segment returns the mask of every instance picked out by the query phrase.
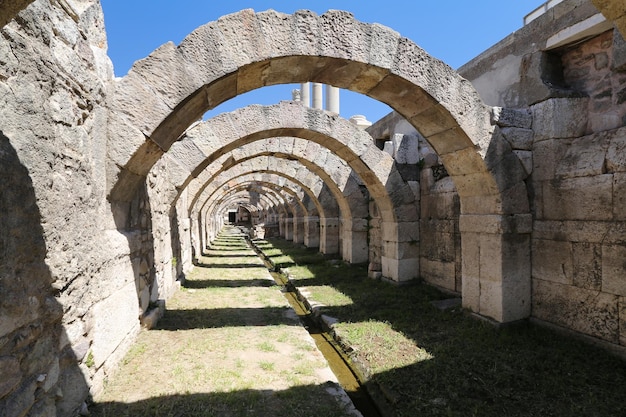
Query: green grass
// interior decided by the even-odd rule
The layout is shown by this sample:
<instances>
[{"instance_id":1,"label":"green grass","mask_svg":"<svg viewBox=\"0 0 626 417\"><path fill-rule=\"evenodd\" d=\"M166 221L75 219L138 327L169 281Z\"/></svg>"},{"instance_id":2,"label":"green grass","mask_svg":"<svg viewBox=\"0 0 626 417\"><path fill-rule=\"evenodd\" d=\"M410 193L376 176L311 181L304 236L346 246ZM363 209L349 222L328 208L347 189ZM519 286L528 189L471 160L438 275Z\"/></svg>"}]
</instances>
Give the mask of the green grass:
<instances>
[{"instance_id":1,"label":"green grass","mask_svg":"<svg viewBox=\"0 0 626 417\"><path fill-rule=\"evenodd\" d=\"M460 308L442 311L431 306L431 302L449 297L431 287L416 282L400 287L367 278L367 272L363 266L349 266L342 262L331 262L314 252L280 239L272 239L261 243L277 259L289 259L289 272L295 285L313 301L322 304L323 313L339 319L333 330L344 345L352 347L349 356L369 379L369 384L380 387L396 416L512 416L526 417L531 416L626 416L626 403L623 391L626 384L626 363L603 350L535 325L526 323L500 329L470 316Z\"/></svg>"},{"instance_id":2,"label":"green grass","mask_svg":"<svg viewBox=\"0 0 626 417\"><path fill-rule=\"evenodd\" d=\"M317 375L316 369L327 367L315 350L308 334L293 317L286 314L289 310L288 304L263 263L246 244L241 236L219 238L207 252L200 260L200 265L188 276L184 288L167 301L167 312L154 330L141 332L114 377L108 379L104 392L98 396L90 410L93 417L116 416L150 417L241 416L275 416L298 417L330 416L345 417L349 415L327 390L331 385Z\"/></svg>"},{"instance_id":3,"label":"green grass","mask_svg":"<svg viewBox=\"0 0 626 417\"><path fill-rule=\"evenodd\" d=\"M259 367L262 369L266 371L273 371L275 368L275 363L270 361L262 361L260 362L259 363Z\"/></svg>"},{"instance_id":4,"label":"green grass","mask_svg":"<svg viewBox=\"0 0 626 417\"><path fill-rule=\"evenodd\" d=\"M265 352L276 352L278 351L275 345L272 343L268 341L263 341L262 343L258 344L257 343L257 347L260 351Z\"/></svg>"}]
</instances>

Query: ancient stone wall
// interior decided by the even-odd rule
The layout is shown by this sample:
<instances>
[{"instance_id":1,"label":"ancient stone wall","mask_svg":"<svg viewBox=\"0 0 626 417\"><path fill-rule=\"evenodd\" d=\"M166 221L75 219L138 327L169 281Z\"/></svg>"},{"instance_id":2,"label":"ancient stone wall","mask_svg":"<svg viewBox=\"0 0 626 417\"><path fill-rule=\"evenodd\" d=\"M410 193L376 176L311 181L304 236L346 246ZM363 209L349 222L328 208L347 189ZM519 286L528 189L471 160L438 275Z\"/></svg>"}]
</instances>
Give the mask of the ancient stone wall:
<instances>
[{"instance_id":1,"label":"ancient stone wall","mask_svg":"<svg viewBox=\"0 0 626 417\"><path fill-rule=\"evenodd\" d=\"M624 276L624 257L626 253L626 231L623 225L626 214L623 208L626 135L626 108L624 96L626 89L626 73L616 71L612 61L614 40L614 35L611 30L587 41L560 51L564 79L569 88L581 93L581 98L552 98L531 107L534 117L533 170L534 210L535 222L532 247L533 261L533 316L615 344L626 344L626 280Z\"/></svg>"},{"instance_id":2,"label":"ancient stone wall","mask_svg":"<svg viewBox=\"0 0 626 417\"><path fill-rule=\"evenodd\" d=\"M426 93L401 77L385 76L373 96L393 102L397 85L435 103L413 123L425 123L442 155L435 155L407 123L393 116L385 119L393 128L371 127L378 149L359 139L334 147L355 161L360 154L375 165L357 165L375 203L359 204L363 212L340 221L334 215L324 219L324 228L340 228L338 250L350 259L355 236L371 244L362 251L373 275L414 277L418 272L428 282L470 298L463 282L469 275L477 289L478 312L503 321L525 317L525 299L516 307L521 313L508 316L507 309L526 293L513 287L528 284L508 279L528 267L532 274L532 316L615 344L626 345L625 211L623 202L626 191L626 78L621 60L622 37L605 30L582 42L567 43L547 52L533 43L537 28L558 31L598 13L587 0L568 0L527 28L464 68L465 74L493 103L513 107L492 109L492 121L468 83L443 73L466 92L470 111L455 105L457 97L448 90ZM146 131L138 130L150 109L136 109L134 99L153 98L159 88L143 90L150 80L161 84L163 78L153 73L170 67L149 67L176 49L170 44L139 65L126 81L113 79L100 5L97 0L34 1L1 29L0 46L0 410L7 415L71 415L79 411L89 391L98 391L132 342L146 313L174 291L193 258L188 211L193 196L180 181L180 168L164 158L151 165L178 135L162 136L163 142L144 141L160 119L174 123L168 112L177 106L158 108ZM313 118L291 103L276 106L272 118L285 123L284 111L303 119L287 127L295 132L303 130ZM302 238L302 231L294 227L294 212L283 211L281 235ZM528 219L528 200L533 217L531 245L524 230L517 230L516 214ZM420 105L411 94L395 106L410 114ZM237 134L226 129L216 136L236 149ZM214 29L208 25L184 43L189 47L209 39L197 34ZM468 125L478 140L447 134ZM401 75L414 74L412 64L400 53ZM224 25L252 18L251 11L220 21ZM106 136L129 130L137 134L127 141ZM358 183L346 198L365 202ZM119 178L116 203L111 206L107 196ZM206 105L206 97L197 101L175 97L186 105ZM215 227L199 224L194 240ZM269 197L259 195L259 207L269 207ZM453 111L444 114L438 99L450 106ZM270 12L261 17L277 23L278 17ZM187 49L204 57L205 47ZM325 125L349 126L331 118ZM260 111L250 126L270 113ZM391 208L402 221L392 224ZM20 9L27 1L5 3ZM327 162L330 151L315 153ZM119 93L118 101L111 104L112 91ZM184 175L198 172L190 164ZM474 235L461 242L463 231ZM136 87L146 96L133 96ZM394 161L378 150L388 150ZM439 83L420 80L428 87Z\"/></svg>"},{"instance_id":3,"label":"ancient stone wall","mask_svg":"<svg viewBox=\"0 0 626 417\"><path fill-rule=\"evenodd\" d=\"M442 165L424 165L421 170L420 233L420 276L424 281L450 291L461 292L461 244L458 223L460 209L459 204L459 198L451 178L447 176Z\"/></svg>"},{"instance_id":4,"label":"ancient stone wall","mask_svg":"<svg viewBox=\"0 0 626 417\"><path fill-rule=\"evenodd\" d=\"M415 197L415 203L419 208L420 217L419 224L419 238L409 243L419 249L419 277L426 282L445 290L458 293L462 292L461 249L461 237L459 229L460 200L452 179L448 174L440 160L417 131L396 113L393 112L367 129L372 136L377 145L393 156L396 163L407 180Z\"/></svg>"},{"instance_id":5,"label":"ancient stone wall","mask_svg":"<svg viewBox=\"0 0 626 417\"><path fill-rule=\"evenodd\" d=\"M106 198L107 121L107 92L113 77L112 65L106 53L107 43L99 1L67 0L60 2L34 1L2 28L0 39L0 289L0 414L9 416L34 415L71 415L80 410L91 389L97 390L125 351L139 327L138 283L150 280L153 246L150 234L150 210L143 192L131 207L133 225L118 231Z\"/></svg>"},{"instance_id":6,"label":"ancient stone wall","mask_svg":"<svg viewBox=\"0 0 626 417\"><path fill-rule=\"evenodd\" d=\"M526 44L528 56L541 56L552 64L538 73L532 66L520 65L517 70L521 79L537 78L544 83L543 98L536 94L534 102L516 101L520 108L516 110L506 109L502 119L515 120L517 126L501 125L501 130L530 174L529 189L533 219L532 246L532 319L554 324L615 345L626 345L626 285L624 259L626 254L623 201L624 154L626 137L626 76L622 62L623 38L614 30L603 30L586 38L566 43L547 52L535 49L538 45ZM460 70L480 85L484 77L477 69L487 67L490 61L492 69L486 72L494 76L493 68L501 67L503 50L514 51L531 28L527 27L510 36L505 45L497 45ZM541 27L566 11L576 15L590 6L576 1L562 2L552 15L539 18L536 27ZM575 21L542 33L538 41L539 47L564 32L572 33ZM522 97L519 84L514 82L500 91L502 97ZM590 9L579 20L587 21L584 16L596 16L597 10ZM549 85L546 75L550 75L557 84Z\"/></svg>"}]
</instances>

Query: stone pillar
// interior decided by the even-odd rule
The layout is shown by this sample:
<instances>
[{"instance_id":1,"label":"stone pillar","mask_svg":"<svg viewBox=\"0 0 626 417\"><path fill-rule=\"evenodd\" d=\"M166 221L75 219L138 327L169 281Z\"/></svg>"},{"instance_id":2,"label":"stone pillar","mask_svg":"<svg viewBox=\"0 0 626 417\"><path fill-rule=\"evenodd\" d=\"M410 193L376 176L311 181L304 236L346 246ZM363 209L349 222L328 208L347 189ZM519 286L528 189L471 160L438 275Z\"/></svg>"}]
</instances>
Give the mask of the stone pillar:
<instances>
[{"instance_id":1,"label":"stone pillar","mask_svg":"<svg viewBox=\"0 0 626 417\"><path fill-rule=\"evenodd\" d=\"M193 261L196 261L202 254L203 240L204 236L202 228L202 224L198 220L197 213L193 213L190 219L191 223L191 241L193 249Z\"/></svg>"},{"instance_id":2,"label":"stone pillar","mask_svg":"<svg viewBox=\"0 0 626 417\"><path fill-rule=\"evenodd\" d=\"M179 218L178 222L179 230L180 247L181 255L182 272L189 272L193 267L192 247L191 224L191 218Z\"/></svg>"},{"instance_id":3,"label":"stone pillar","mask_svg":"<svg viewBox=\"0 0 626 417\"><path fill-rule=\"evenodd\" d=\"M320 236L319 240L320 246L320 252L324 254L335 254L339 252L339 218L320 218Z\"/></svg>"},{"instance_id":4,"label":"stone pillar","mask_svg":"<svg viewBox=\"0 0 626 417\"><path fill-rule=\"evenodd\" d=\"M350 219L341 219L343 238L342 258L348 262L354 264L359 263L363 263L368 261L369 254L367 240L367 220L362 218L354 218Z\"/></svg>"},{"instance_id":5,"label":"stone pillar","mask_svg":"<svg viewBox=\"0 0 626 417\"><path fill-rule=\"evenodd\" d=\"M531 214L521 214L517 215L460 215L459 226L461 234L462 266L462 284L463 306L479 314L503 323L527 318L531 312L531 271L530 254L532 219Z\"/></svg>"},{"instance_id":6,"label":"stone pillar","mask_svg":"<svg viewBox=\"0 0 626 417\"><path fill-rule=\"evenodd\" d=\"M293 242L296 243L303 243L304 241L304 222L303 217L294 217L293 220Z\"/></svg>"},{"instance_id":7,"label":"stone pillar","mask_svg":"<svg viewBox=\"0 0 626 417\"><path fill-rule=\"evenodd\" d=\"M300 98L300 100L304 106L309 107L311 106L310 95L310 82L304 82L306 83L301 83Z\"/></svg>"},{"instance_id":8,"label":"stone pillar","mask_svg":"<svg viewBox=\"0 0 626 417\"><path fill-rule=\"evenodd\" d=\"M417 278L419 274L419 222L400 222L396 223L384 222L381 224L382 242L381 267L383 277L398 283L408 281Z\"/></svg>"},{"instance_id":9,"label":"stone pillar","mask_svg":"<svg viewBox=\"0 0 626 417\"><path fill-rule=\"evenodd\" d=\"M312 98L313 108L316 109L323 109L323 84L319 83L313 83L312 86Z\"/></svg>"},{"instance_id":10,"label":"stone pillar","mask_svg":"<svg viewBox=\"0 0 626 417\"><path fill-rule=\"evenodd\" d=\"M326 110L335 114L339 114L339 109L340 105L339 88L330 85L326 85Z\"/></svg>"},{"instance_id":11,"label":"stone pillar","mask_svg":"<svg viewBox=\"0 0 626 417\"><path fill-rule=\"evenodd\" d=\"M281 215L278 220L279 230L279 236L284 238L285 236L285 223L286 219L285 217Z\"/></svg>"},{"instance_id":12,"label":"stone pillar","mask_svg":"<svg viewBox=\"0 0 626 417\"><path fill-rule=\"evenodd\" d=\"M304 218L304 245L310 248L319 247L320 245L320 224L319 217L315 216L308 216Z\"/></svg>"},{"instance_id":13,"label":"stone pillar","mask_svg":"<svg viewBox=\"0 0 626 417\"><path fill-rule=\"evenodd\" d=\"M284 238L287 240L293 240L293 218L287 216L284 220Z\"/></svg>"}]
</instances>

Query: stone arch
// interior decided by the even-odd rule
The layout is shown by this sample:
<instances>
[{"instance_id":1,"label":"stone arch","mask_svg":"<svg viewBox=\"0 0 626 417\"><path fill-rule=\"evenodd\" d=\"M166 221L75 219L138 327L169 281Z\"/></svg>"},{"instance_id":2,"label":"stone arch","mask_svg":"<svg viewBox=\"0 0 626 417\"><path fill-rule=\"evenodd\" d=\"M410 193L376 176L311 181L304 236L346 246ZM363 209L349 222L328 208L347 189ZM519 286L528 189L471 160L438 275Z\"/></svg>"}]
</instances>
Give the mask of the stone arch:
<instances>
[{"instance_id":1,"label":"stone arch","mask_svg":"<svg viewBox=\"0 0 626 417\"><path fill-rule=\"evenodd\" d=\"M322 199L326 194L330 194L332 206L324 210L320 221L321 226L327 228L340 228L342 246L340 252L346 261L354 263L368 262L367 227L367 214L368 200L367 195L362 194L358 185L354 179L343 180L344 192L322 168L302 158L293 161L292 156L283 154L263 152L264 153L244 156L227 168L222 170L207 180L207 186L203 188L199 201L207 201L208 195L219 191L218 183L232 174L228 171L235 168L237 172L263 171L280 172L292 178L298 179L298 183L306 187L310 198L317 200ZM325 241L320 248L324 253L335 253L334 243ZM334 239L334 231L330 235L321 232L323 239ZM295 216L294 222L301 222L305 220ZM339 214L335 209L334 205L338 206ZM312 222L317 219L307 219ZM324 201L328 204L328 197ZM321 208L322 204L315 204ZM344 176L348 179L348 173Z\"/></svg>"},{"instance_id":2,"label":"stone arch","mask_svg":"<svg viewBox=\"0 0 626 417\"><path fill-rule=\"evenodd\" d=\"M221 194L221 198L230 194L238 192L249 192L251 201L253 197L252 193L260 195L255 198L264 198L268 200L269 205L263 208L267 211L273 207L283 207L293 213L300 210L303 210L302 206L296 205L286 201L275 192L275 190L262 186L254 182L248 183L238 183L228 189Z\"/></svg>"},{"instance_id":3,"label":"stone arch","mask_svg":"<svg viewBox=\"0 0 626 417\"><path fill-rule=\"evenodd\" d=\"M195 210L198 210L192 214L192 218L198 218L199 212L199 227L203 227L211 219L206 213L209 199L220 190L221 185L241 175L258 174L271 174L279 176L295 183L313 200L317 201L320 194L324 189L324 184L314 175L306 169L302 168L296 161L285 161L278 172L278 163L268 164L268 160L277 160L277 158L263 155L244 160L211 178L209 185L203 191L204 195L201 200L205 202ZM347 216L350 217L350 206L345 202L339 190L332 189L334 184L330 184L329 189L334 198L332 207L324 207L320 202L315 203L318 210L320 223L319 242L321 252L330 254L339 252L338 211L348 211ZM344 254L348 260L352 259L352 254ZM260 160L260 163L255 163L254 159Z\"/></svg>"},{"instance_id":4,"label":"stone arch","mask_svg":"<svg viewBox=\"0 0 626 417\"><path fill-rule=\"evenodd\" d=\"M248 179L252 174L245 174L236 178L237 186L246 186L250 184L254 184L253 186L261 188L271 193L276 193L277 197L282 199L280 206L292 205L296 205L300 207L299 214L292 210L293 216L293 231L294 229L293 242L302 243L307 247L312 248L316 248L320 246L320 212L324 220L324 209L320 203L316 198L309 198L309 195L294 183L291 188L277 185L278 181L268 182L257 179ZM278 229L279 235L284 236L281 232L284 228L284 224L279 224L280 218L272 218L270 210L265 213L265 222L263 222L263 238L267 233L267 222L271 225L274 223L278 224ZM306 201L311 204L305 204Z\"/></svg>"},{"instance_id":5,"label":"stone arch","mask_svg":"<svg viewBox=\"0 0 626 417\"><path fill-rule=\"evenodd\" d=\"M254 207L254 212L258 212L268 210L269 208L274 206L275 202L266 194L259 194L252 198L250 191L243 189L232 189L220 195L219 199L215 203L214 209L223 209L228 205L233 204L234 200L238 203L245 203L247 207Z\"/></svg>"},{"instance_id":6,"label":"stone arch","mask_svg":"<svg viewBox=\"0 0 626 417\"><path fill-rule=\"evenodd\" d=\"M595 7L609 20L613 21L617 29L621 32L622 36L626 38L626 9L622 0L591 0Z\"/></svg>"},{"instance_id":7,"label":"stone arch","mask_svg":"<svg viewBox=\"0 0 626 417\"><path fill-rule=\"evenodd\" d=\"M285 178L274 174L257 173L253 174L244 174L236 179L241 183L257 183L262 185L277 192L285 201L289 199L295 200L299 204L304 204L306 211L313 215L318 215L325 212L325 208L320 203L314 195L311 199L304 189L295 183ZM305 204L306 200L310 204Z\"/></svg>"},{"instance_id":8,"label":"stone arch","mask_svg":"<svg viewBox=\"0 0 626 417\"><path fill-rule=\"evenodd\" d=\"M192 180L185 179L193 191L194 196L190 202L190 211L193 211L198 201L203 199L202 194L206 186L211 183L214 177L222 171L236 164L249 159L254 156L274 156L287 159L294 159L298 161L328 184L332 183L336 184L339 191L344 192L350 179L352 172L346 163L323 146L316 143L309 143L304 139L285 137L261 139L260 140L240 146L230 152L224 154L204 169ZM355 206L349 213L355 215L358 211ZM179 159L175 151L170 158ZM182 190L185 183L181 183L176 186ZM183 140L194 140L187 137ZM361 213L362 217L368 213ZM189 149L187 145L180 145L185 147ZM214 152L220 154L220 150Z\"/></svg>"},{"instance_id":9,"label":"stone arch","mask_svg":"<svg viewBox=\"0 0 626 417\"><path fill-rule=\"evenodd\" d=\"M11 20L22 10L31 4L35 0L4 0L0 5L0 27L4 26Z\"/></svg>"},{"instance_id":10,"label":"stone arch","mask_svg":"<svg viewBox=\"0 0 626 417\"><path fill-rule=\"evenodd\" d=\"M283 102L272 106L251 106L217 116L188 130L182 138L173 145L168 153L177 163L178 171L177 187L182 188L189 184L193 177L201 176L203 185L208 182L203 170L219 159L222 165L227 165L243 152L241 148L257 146L259 152L292 156L297 155L302 164L306 164L331 187L334 182L353 196L350 200L354 208L350 214L342 215L343 245L342 254L347 261L358 263L368 261L368 205L362 201L351 201L362 193L358 186L349 187L352 170L360 178L381 211L383 233L381 238L390 244L380 243L387 251L379 263L384 276L397 281L410 280L418 275L418 246L414 244L419 238L418 215L413 192L398 172L391 157L376 147L370 135L360 129L350 122L329 113L305 107L295 102ZM341 213L350 213L345 205Z\"/></svg>"},{"instance_id":11,"label":"stone arch","mask_svg":"<svg viewBox=\"0 0 626 417\"><path fill-rule=\"evenodd\" d=\"M228 184L232 188L240 188L244 187L250 189L258 189L270 196L274 202L275 207L279 206L284 207L298 206L300 208L299 212L308 214L310 213L310 208L306 206L297 192L286 187L277 187L272 183L259 180L254 178L249 178L255 176L250 174L245 174L229 180ZM293 213L295 210L289 210ZM231 181L234 185L230 185ZM305 194L301 191L304 196Z\"/></svg>"},{"instance_id":12,"label":"stone arch","mask_svg":"<svg viewBox=\"0 0 626 417\"><path fill-rule=\"evenodd\" d=\"M126 77L116 83L112 92L108 151L110 199L113 203L130 201L148 170L182 133L207 110L234 96L267 85L309 81L320 82L362 93L390 105L419 131L440 156L458 191L460 197L463 256L463 302L466 307L500 321L516 320L530 314L529 208L522 164L491 122L491 113L470 84L442 62L431 57L411 41L378 24L362 24L347 12L329 11L321 16L305 10L290 15L269 11L260 13L244 10L198 28L177 47L169 42L135 65ZM416 268L416 262L406 262L400 255L406 242L401 227L386 233L389 243L389 264L395 264L392 273L398 279ZM379 207L383 216L390 207Z\"/></svg>"}]
</instances>

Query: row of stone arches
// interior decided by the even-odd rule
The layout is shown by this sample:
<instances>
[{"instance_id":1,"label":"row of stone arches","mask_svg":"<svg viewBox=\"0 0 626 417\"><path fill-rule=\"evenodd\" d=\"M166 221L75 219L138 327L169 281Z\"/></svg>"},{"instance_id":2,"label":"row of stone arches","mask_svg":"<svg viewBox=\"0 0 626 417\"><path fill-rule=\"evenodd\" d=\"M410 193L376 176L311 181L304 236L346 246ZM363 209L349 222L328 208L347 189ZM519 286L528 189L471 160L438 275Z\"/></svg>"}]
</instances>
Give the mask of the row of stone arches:
<instances>
[{"instance_id":1,"label":"row of stone arches","mask_svg":"<svg viewBox=\"0 0 626 417\"><path fill-rule=\"evenodd\" d=\"M462 276L464 306L502 322L528 316L530 292L528 206L524 168L492 122L491 110L483 104L470 84L441 62L429 56L416 45L386 27L358 22L349 13L332 11L319 16L306 10L290 16L272 11L260 13L245 10L202 26L186 38L178 47L168 43L137 64L116 85L111 101L109 140L109 197L120 227L128 225L124 214L146 174L166 151L177 167L172 185L193 191L189 214L201 213L195 206L206 201L198 191L211 182L206 179L213 163L228 155L222 164L241 160L246 147L262 140L266 150L251 151L267 172L283 156L308 164L307 168L321 178L337 200L344 232L363 233L365 225L340 191L354 171L374 201L381 220L381 274L397 282L416 277L420 270L413 243L419 240L419 219L411 189L394 166L393 160L377 148L369 136L345 120L327 113L308 109L296 103L247 107L189 128L203 113L231 97L266 85L309 81L322 82L368 95L391 106L412 124L436 151L455 184L461 203ZM326 150L312 155L297 147L295 137L314 143ZM329 175L326 168L329 161L341 167ZM357 240L344 238L344 252ZM288 168L287 159L279 164Z\"/></svg>"},{"instance_id":2,"label":"row of stone arches","mask_svg":"<svg viewBox=\"0 0 626 417\"><path fill-rule=\"evenodd\" d=\"M179 47L168 43L134 66L127 76L115 80L108 57L101 9L98 1L9 0L1 2L3 115L0 159L5 160L2 204L4 291L1 338L29 344L6 344L2 361L7 382L0 403L13 406L19 415L34 410L72 414L95 386L96 392L139 330L139 318L177 288L176 275L193 254L186 240L201 249L219 227L220 212L238 205L251 216L277 223L287 237L355 261L364 258L392 280L400 281L420 274L411 241L427 246L440 218L416 210L415 196L437 199L404 180L402 171L346 120L292 103L247 108L195 125L203 114L226 100L256 88L281 83L319 82L358 92L388 104L421 133L446 167L445 189L454 195L454 220L447 223L456 254L450 262L466 308L502 323L530 316L531 265L533 269L533 317L553 322L616 343L620 343L623 244L619 232L624 169L619 158L623 137L621 130L582 138L577 125L594 124L584 116L564 141L544 126L554 113L574 118L598 97L571 101L558 95L514 114L525 115L523 125L506 125L526 132L539 146L517 148L531 160L532 180L500 132L503 114L483 105L471 85L447 67L389 28L357 22L349 13L333 11L320 16L305 10L294 14L239 12L197 29ZM620 0L593 0L610 20L624 19ZM534 168L554 162L560 156L575 156L558 176ZM551 210L531 218L526 183L551 195L532 196L532 203ZM593 279L563 285L560 273L576 268ZM584 164L590 142L597 151L591 180ZM594 202L581 213L554 208L565 201L572 204ZM365 220L379 226L369 239L359 238ZM439 255L435 249L419 258L422 264ZM577 194L600 184L599 192ZM353 244L368 239L364 251ZM613 97L619 97L621 87L613 86ZM573 261L575 254L592 254ZM541 83L537 73L530 84Z\"/></svg>"}]
</instances>

